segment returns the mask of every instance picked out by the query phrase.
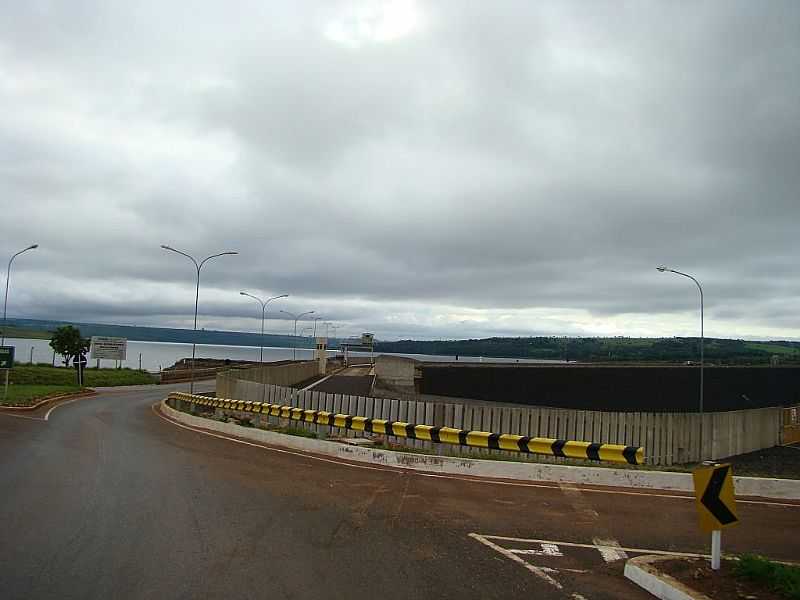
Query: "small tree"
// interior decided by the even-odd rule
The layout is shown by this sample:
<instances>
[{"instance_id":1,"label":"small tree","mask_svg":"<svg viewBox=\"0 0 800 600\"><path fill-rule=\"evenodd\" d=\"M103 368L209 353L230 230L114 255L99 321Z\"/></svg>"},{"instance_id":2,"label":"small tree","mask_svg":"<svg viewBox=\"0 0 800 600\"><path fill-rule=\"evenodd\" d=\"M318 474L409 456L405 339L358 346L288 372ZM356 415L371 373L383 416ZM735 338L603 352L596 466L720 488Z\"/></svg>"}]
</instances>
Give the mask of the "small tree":
<instances>
[{"instance_id":1,"label":"small tree","mask_svg":"<svg viewBox=\"0 0 800 600\"><path fill-rule=\"evenodd\" d=\"M69 366L70 362L74 356L88 352L92 340L86 338L82 338L80 334L80 330L70 325L58 327L53 334L49 346L57 353L63 356L65 366Z\"/></svg>"}]
</instances>

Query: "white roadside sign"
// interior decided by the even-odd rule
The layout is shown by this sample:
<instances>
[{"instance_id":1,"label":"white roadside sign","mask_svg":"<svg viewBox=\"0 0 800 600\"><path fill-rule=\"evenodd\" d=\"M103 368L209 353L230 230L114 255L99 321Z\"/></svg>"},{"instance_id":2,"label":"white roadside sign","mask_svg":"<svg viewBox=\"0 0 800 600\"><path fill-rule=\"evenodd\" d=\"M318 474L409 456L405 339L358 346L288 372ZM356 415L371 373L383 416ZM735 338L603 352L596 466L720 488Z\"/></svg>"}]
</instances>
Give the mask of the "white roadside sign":
<instances>
[{"instance_id":1,"label":"white roadside sign","mask_svg":"<svg viewBox=\"0 0 800 600\"><path fill-rule=\"evenodd\" d=\"M123 338L96 336L91 337L91 359L100 359L117 360L122 361L126 360L127 344L127 339Z\"/></svg>"}]
</instances>

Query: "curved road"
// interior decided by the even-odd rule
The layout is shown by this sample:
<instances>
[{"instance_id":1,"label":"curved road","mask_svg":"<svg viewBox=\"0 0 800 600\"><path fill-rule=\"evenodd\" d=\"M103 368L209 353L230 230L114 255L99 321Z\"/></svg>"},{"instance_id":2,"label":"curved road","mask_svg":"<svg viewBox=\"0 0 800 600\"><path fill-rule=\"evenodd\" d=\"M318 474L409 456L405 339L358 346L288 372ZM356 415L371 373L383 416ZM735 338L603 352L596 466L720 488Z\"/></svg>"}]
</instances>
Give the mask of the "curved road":
<instances>
[{"instance_id":1,"label":"curved road","mask_svg":"<svg viewBox=\"0 0 800 600\"><path fill-rule=\"evenodd\" d=\"M216 438L175 425L156 413L152 406L178 385L108 391L58 407L44 420L0 415L0 597L5 598L278 598L507 598L512 594L538 598L651 598L622 577L623 554L605 547L618 544L634 556L637 548L705 553L706 538L696 531L693 503L674 494L635 494L548 485L512 485L360 467ZM794 537L800 518L800 502L740 504L741 526L724 534L725 551L755 551L786 560L797 559Z\"/></svg>"}]
</instances>

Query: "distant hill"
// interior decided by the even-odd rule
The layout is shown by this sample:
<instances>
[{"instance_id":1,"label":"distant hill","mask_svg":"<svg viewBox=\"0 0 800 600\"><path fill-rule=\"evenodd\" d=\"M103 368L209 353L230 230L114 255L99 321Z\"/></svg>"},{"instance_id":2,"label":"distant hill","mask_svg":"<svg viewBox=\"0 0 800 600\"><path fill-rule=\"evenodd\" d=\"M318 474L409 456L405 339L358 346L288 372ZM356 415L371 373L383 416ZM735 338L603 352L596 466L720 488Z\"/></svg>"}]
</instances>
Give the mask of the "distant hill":
<instances>
[{"instance_id":1,"label":"distant hill","mask_svg":"<svg viewBox=\"0 0 800 600\"><path fill-rule=\"evenodd\" d=\"M497 337L484 339L425 341L406 340L393 342L376 342L376 351L385 352L516 358L565 360L587 362L658 362L681 363L699 360L699 338L628 338L624 337L602 338L527 337L509 338ZM705 357L707 363L726 364L769 364L773 357L777 357L778 364L800 364L800 342L782 341L753 341L705 338Z\"/></svg>"},{"instance_id":2,"label":"distant hill","mask_svg":"<svg viewBox=\"0 0 800 600\"><path fill-rule=\"evenodd\" d=\"M50 332L63 325L72 325L78 327L84 337L97 336L123 337L133 341L149 341L183 343L195 342L201 344L240 346L259 346L261 342L261 335L257 333L208 330L200 330L196 332L186 329L149 327L122 325L27 319L9 319L5 337L48 338ZM286 347L296 346L294 336L264 334L264 342L265 346ZM305 337L299 339L299 347L314 347L314 339ZM329 340L329 347L333 348L338 347L338 340Z\"/></svg>"},{"instance_id":3,"label":"distant hill","mask_svg":"<svg viewBox=\"0 0 800 600\"><path fill-rule=\"evenodd\" d=\"M515 338L496 337L481 339L423 341L418 340L376 341L375 351L408 354L478 356L497 358L519 358L565 360L587 362L655 362L682 363L699 360L699 338L635 338L619 337L609 338L519 337ZM204 330L195 333L187 329L166 328L26 319L8 319L7 337L49 337L49 333L60 325L71 324L80 328L82 334L87 337L95 335L122 337L137 341L192 343L193 339L200 344L243 346L259 346L261 337L258 333ZM705 338L705 355L707 363L724 364L769 364L775 356L779 364L800 364L800 342L788 341L754 341L713 338ZM265 334L265 346L292 347L295 338L285 335ZM299 347L314 347L313 338L299 338ZM339 340L329 340L329 348L338 348Z\"/></svg>"}]
</instances>

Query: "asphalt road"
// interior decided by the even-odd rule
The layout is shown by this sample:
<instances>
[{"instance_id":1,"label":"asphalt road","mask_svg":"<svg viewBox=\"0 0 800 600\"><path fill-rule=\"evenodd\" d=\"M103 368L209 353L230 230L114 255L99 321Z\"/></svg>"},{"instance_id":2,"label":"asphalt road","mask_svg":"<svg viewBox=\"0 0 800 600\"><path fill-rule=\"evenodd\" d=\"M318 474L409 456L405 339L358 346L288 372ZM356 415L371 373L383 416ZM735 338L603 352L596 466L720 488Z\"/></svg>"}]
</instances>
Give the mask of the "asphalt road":
<instances>
[{"instance_id":1,"label":"asphalt road","mask_svg":"<svg viewBox=\"0 0 800 600\"><path fill-rule=\"evenodd\" d=\"M151 407L172 388L164 387L107 392L54 409L47 421L0 414L0 520L0 596L4 598L289 598L507 598L511 595L548 599L650 598L622 577L622 552L600 552L594 544L688 552L706 552L708 540L696 530L693 504L686 499L654 494L641 495L543 485L511 485L361 467L219 439L177 426L158 415ZM741 526L724 534L724 551L756 551L782 560L798 560L796 533L800 520L800 503L778 504L740 504Z\"/></svg>"}]
</instances>

